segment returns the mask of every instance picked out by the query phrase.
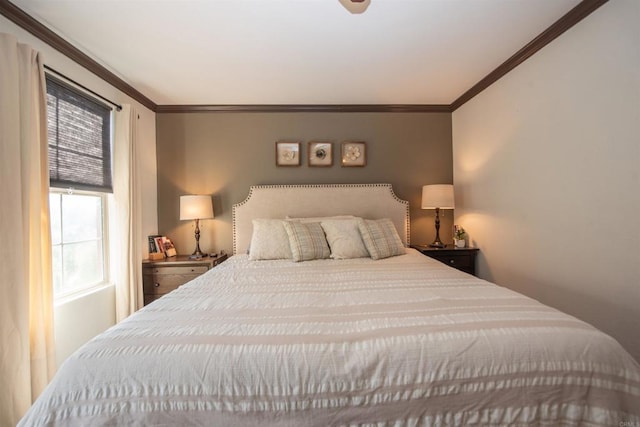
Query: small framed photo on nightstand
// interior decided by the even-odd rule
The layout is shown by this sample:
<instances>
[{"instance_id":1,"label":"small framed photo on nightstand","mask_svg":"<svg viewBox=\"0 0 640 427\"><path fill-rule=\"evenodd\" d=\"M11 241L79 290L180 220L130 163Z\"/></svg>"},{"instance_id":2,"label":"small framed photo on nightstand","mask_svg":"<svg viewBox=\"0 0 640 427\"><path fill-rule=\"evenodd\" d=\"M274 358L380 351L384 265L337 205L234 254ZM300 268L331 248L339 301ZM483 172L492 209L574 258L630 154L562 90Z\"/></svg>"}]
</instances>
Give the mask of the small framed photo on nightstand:
<instances>
[{"instance_id":1,"label":"small framed photo on nightstand","mask_svg":"<svg viewBox=\"0 0 640 427\"><path fill-rule=\"evenodd\" d=\"M300 152L300 142L280 142L276 142L276 165L280 167L282 166L287 167L295 167L301 165Z\"/></svg>"}]
</instances>

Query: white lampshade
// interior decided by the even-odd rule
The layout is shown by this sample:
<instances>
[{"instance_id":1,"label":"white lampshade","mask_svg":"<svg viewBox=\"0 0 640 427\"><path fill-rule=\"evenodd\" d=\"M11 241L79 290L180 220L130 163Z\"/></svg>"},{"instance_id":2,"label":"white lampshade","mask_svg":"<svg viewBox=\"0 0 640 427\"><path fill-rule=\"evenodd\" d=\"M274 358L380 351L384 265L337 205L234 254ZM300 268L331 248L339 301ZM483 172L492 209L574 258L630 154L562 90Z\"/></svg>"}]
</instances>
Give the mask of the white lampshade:
<instances>
[{"instance_id":1,"label":"white lampshade","mask_svg":"<svg viewBox=\"0 0 640 427\"><path fill-rule=\"evenodd\" d=\"M212 202L211 196L207 195L187 195L183 196L180 196L180 220L207 219L214 218Z\"/></svg>"},{"instance_id":2,"label":"white lampshade","mask_svg":"<svg viewBox=\"0 0 640 427\"><path fill-rule=\"evenodd\" d=\"M425 185L422 189L422 209L433 209L437 208L444 209L454 209L455 206L454 201L454 194L453 185L449 184L437 184L435 185Z\"/></svg>"}]
</instances>

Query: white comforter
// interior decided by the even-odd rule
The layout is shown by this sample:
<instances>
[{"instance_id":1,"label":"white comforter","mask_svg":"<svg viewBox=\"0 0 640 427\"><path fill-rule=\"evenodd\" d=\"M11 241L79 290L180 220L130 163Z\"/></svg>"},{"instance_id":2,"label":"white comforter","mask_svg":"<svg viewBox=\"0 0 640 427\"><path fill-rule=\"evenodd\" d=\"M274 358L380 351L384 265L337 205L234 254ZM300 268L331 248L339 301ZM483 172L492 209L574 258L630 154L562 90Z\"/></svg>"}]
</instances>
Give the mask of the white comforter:
<instances>
[{"instance_id":1,"label":"white comforter","mask_svg":"<svg viewBox=\"0 0 640 427\"><path fill-rule=\"evenodd\" d=\"M276 425L280 426L329 425L503 425L507 424L580 425L640 425L640 367L613 339L583 322L506 289L467 275L411 250L405 255L384 260L327 260L298 263L287 261L248 261L247 256L235 256L213 270L150 305L91 341L66 361L50 385L21 422L21 426L54 425Z\"/></svg>"}]
</instances>

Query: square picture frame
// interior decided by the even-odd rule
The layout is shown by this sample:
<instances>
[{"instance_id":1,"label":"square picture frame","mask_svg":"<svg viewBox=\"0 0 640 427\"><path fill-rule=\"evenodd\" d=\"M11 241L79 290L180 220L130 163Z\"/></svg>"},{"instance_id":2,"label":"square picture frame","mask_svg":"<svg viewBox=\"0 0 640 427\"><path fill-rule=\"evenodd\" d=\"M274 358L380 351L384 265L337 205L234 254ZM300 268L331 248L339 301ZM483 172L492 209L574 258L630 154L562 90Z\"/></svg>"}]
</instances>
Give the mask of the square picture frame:
<instances>
[{"instance_id":1,"label":"square picture frame","mask_svg":"<svg viewBox=\"0 0 640 427\"><path fill-rule=\"evenodd\" d=\"M276 166L281 167L297 167L301 165L301 160L300 156L301 152L300 147L301 146L300 142L278 141L276 144Z\"/></svg>"},{"instance_id":2,"label":"square picture frame","mask_svg":"<svg viewBox=\"0 0 640 427\"><path fill-rule=\"evenodd\" d=\"M362 141L346 141L341 143L341 167L363 167L367 165L366 156L366 142Z\"/></svg>"},{"instance_id":3,"label":"square picture frame","mask_svg":"<svg viewBox=\"0 0 640 427\"><path fill-rule=\"evenodd\" d=\"M333 164L333 143L324 141L310 141L307 148L308 154L308 166L313 167L331 167Z\"/></svg>"}]
</instances>

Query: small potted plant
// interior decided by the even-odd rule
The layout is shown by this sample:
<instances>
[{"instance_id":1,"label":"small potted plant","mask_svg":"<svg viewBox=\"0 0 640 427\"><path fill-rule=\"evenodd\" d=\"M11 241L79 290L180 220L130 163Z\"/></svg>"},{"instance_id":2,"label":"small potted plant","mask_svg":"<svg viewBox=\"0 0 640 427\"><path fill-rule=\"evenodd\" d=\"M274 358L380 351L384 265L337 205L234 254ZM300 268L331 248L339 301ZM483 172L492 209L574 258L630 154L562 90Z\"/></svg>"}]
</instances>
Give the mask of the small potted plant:
<instances>
[{"instance_id":1,"label":"small potted plant","mask_svg":"<svg viewBox=\"0 0 640 427\"><path fill-rule=\"evenodd\" d=\"M463 248L466 246L466 242L467 234L463 227L459 226L455 226L454 237L454 243L456 248Z\"/></svg>"}]
</instances>

